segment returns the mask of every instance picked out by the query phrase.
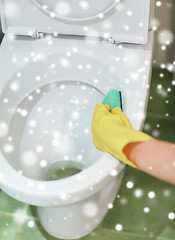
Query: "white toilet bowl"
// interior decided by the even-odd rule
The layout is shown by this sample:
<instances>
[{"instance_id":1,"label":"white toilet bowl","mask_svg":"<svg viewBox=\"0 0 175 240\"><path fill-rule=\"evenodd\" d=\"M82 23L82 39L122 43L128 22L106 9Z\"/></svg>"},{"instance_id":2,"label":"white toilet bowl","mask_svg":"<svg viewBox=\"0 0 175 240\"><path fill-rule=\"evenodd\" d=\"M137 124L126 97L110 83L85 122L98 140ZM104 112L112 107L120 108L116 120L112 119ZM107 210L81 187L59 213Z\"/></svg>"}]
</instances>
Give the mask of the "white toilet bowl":
<instances>
[{"instance_id":1,"label":"white toilet bowl","mask_svg":"<svg viewBox=\"0 0 175 240\"><path fill-rule=\"evenodd\" d=\"M38 206L38 213L42 224L49 233L59 238L76 238L84 236L93 230L102 220L108 209L108 204L113 202L120 185L122 178L124 165L109 154L103 154L93 146L91 138L91 118L95 104L102 101L104 95L112 86L121 90L124 100L123 107L130 116L130 120L136 129L141 129L144 113L144 106L138 103L146 101L148 79L138 83L134 78L130 84L121 82L138 67L138 58L140 66L144 65L146 69L138 75L143 79L150 69L145 63L145 56L148 62L151 58L151 49L145 53L143 49L129 49L129 45L120 49L120 47L114 49L122 60L127 53L136 58L135 64L123 66L123 62L118 64L120 72L110 68L116 59L111 57L111 61L105 63L105 57L93 55L94 51L101 47L101 54L105 56L106 47L99 45L88 45L91 50L86 50L83 44L75 42L66 49L58 49L55 53L55 47L62 42L57 39L48 51L51 55L44 49L47 56L32 63L37 55L42 54L46 43L43 39L39 42L25 42L24 40L4 41L2 47L5 51L0 52L4 60L3 64L8 65L13 59L17 59L16 63L12 64L11 71L6 71L1 86L2 92L1 96L0 119L2 132L1 137L1 159L0 163L1 175L1 188L12 197L27 203ZM63 178L66 174L71 174L78 173L65 179L53 180L58 178L61 173ZM103 79L110 79L110 85L104 81L95 81L98 75ZM34 56L30 56L34 45L37 50ZM72 57L68 59L64 56L71 51ZM79 61L85 69L77 69ZM81 54L77 53L73 46L77 46ZM67 59L69 67L62 64ZM21 61L29 56L29 62ZM137 114L132 110L137 108ZM114 51L110 47L111 55ZM5 70L1 68L1 74Z\"/></svg>"},{"instance_id":2,"label":"white toilet bowl","mask_svg":"<svg viewBox=\"0 0 175 240\"><path fill-rule=\"evenodd\" d=\"M16 199L33 205L38 206L38 213L43 227L52 235L61 238L72 239L81 237L91 232L102 220L108 210L108 204L113 202L120 185L122 178L124 166L108 154L104 154L99 160L86 170L81 171L81 173L75 175L61 180L53 181L38 181L21 175L12 168L7 162L3 155L1 153L1 168L4 171L0 173L0 182L2 190L11 196Z\"/></svg>"},{"instance_id":3,"label":"white toilet bowl","mask_svg":"<svg viewBox=\"0 0 175 240\"><path fill-rule=\"evenodd\" d=\"M69 76L76 80L62 80L63 75L59 75L61 70L67 74L58 50L57 55L49 56L33 64L33 62L25 63L26 66L21 66L22 61L17 62L12 75L8 76L8 71L6 76L9 80L2 84L3 93L1 99L3 103L8 98L8 106L3 104L0 109L1 115L1 128L3 131L1 135L1 159L0 163L1 173L1 188L12 197L33 205L38 206L38 214L45 229L51 234L57 237L64 238L76 238L84 236L98 226L108 210L108 204L113 202L120 185L123 174L124 164L119 161L108 154L104 154L94 148L92 141L91 134L91 120L95 104L102 101L104 94L93 85L91 85L88 74L86 77L89 83L77 81L78 79L82 79L78 74L82 74L81 70L73 72ZM10 41L6 47L7 61L15 57L9 56L15 53L14 48L17 47L18 42ZM103 64L94 59L92 74L96 74L96 68L99 72L105 68ZM26 52L22 50L22 58L26 58ZM111 76L107 67L106 75ZM80 55L80 59L85 59L86 56ZM30 49L26 48L27 53L30 53ZM73 69L74 57L71 63ZM18 49L16 53L20 55ZM93 81L95 76L91 76ZM57 67L53 68L54 63ZM38 52L42 53L39 48ZM93 60L89 61L93 64Z\"/></svg>"},{"instance_id":4,"label":"white toilet bowl","mask_svg":"<svg viewBox=\"0 0 175 240\"><path fill-rule=\"evenodd\" d=\"M13 27L13 22L10 18L7 22L6 30L11 34L6 34L3 40L0 51L0 74L2 78L0 82L1 93L0 98L0 188L14 198L32 205L37 206L39 217L44 228L51 234L60 238L70 239L82 237L91 232L102 220L108 210L108 204L113 202L121 183L125 165L109 154L100 152L93 146L91 134L91 119L95 105L101 101L110 88L114 88L122 92L123 100L123 107L134 129L141 130L144 118L149 86L152 52L153 34L150 30L148 37L147 45L116 44L96 39L88 39L77 36L61 36L53 38L48 34L36 40L23 36L14 37L14 28L10 30L7 27ZM33 2L37 4L41 1L30 1L18 0L19 8L23 6L27 14L31 11L39 17L51 21L48 16L33 7ZM141 32L142 37L138 38L138 33L129 37L124 33L125 42L132 38L131 43L146 43L145 31ZM10 0L1 0L2 8L6 8L5 2L10 2ZM18 17L14 24L20 24ZM130 7L130 3L126 0L126 4ZM77 23L78 19L71 19ZM24 25L29 23L27 19Z\"/></svg>"}]
</instances>

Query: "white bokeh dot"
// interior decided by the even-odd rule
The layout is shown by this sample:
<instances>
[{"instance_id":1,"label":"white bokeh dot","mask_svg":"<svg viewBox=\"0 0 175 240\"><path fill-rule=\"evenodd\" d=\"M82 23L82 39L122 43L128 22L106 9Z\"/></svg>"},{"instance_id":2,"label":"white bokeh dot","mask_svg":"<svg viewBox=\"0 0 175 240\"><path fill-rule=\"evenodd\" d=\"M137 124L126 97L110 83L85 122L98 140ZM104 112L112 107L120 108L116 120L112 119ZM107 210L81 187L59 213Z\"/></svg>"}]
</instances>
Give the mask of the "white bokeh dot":
<instances>
[{"instance_id":1,"label":"white bokeh dot","mask_svg":"<svg viewBox=\"0 0 175 240\"><path fill-rule=\"evenodd\" d=\"M29 220L27 224L29 228L33 228L35 226L35 222L32 220L30 220L30 222Z\"/></svg>"},{"instance_id":2,"label":"white bokeh dot","mask_svg":"<svg viewBox=\"0 0 175 240\"><path fill-rule=\"evenodd\" d=\"M33 166L35 165L37 161L37 157L36 153L32 150L28 150L24 152L23 152L21 160L22 160L22 163L28 166Z\"/></svg>"},{"instance_id":3,"label":"white bokeh dot","mask_svg":"<svg viewBox=\"0 0 175 240\"><path fill-rule=\"evenodd\" d=\"M44 148L43 150L43 146L39 145L36 147L36 151L39 153L43 152Z\"/></svg>"},{"instance_id":4,"label":"white bokeh dot","mask_svg":"<svg viewBox=\"0 0 175 240\"><path fill-rule=\"evenodd\" d=\"M3 150L7 153L12 153L14 151L14 147L11 143L7 143L3 146Z\"/></svg>"},{"instance_id":5,"label":"white bokeh dot","mask_svg":"<svg viewBox=\"0 0 175 240\"><path fill-rule=\"evenodd\" d=\"M20 112L20 113L22 117L26 117L28 115L28 111L26 109L22 109Z\"/></svg>"},{"instance_id":6,"label":"white bokeh dot","mask_svg":"<svg viewBox=\"0 0 175 240\"><path fill-rule=\"evenodd\" d=\"M20 87L19 86L19 82L17 81L15 81L10 84L10 89L15 92L19 91Z\"/></svg>"},{"instance_id":7,"label":"white bokeh dot","mask_svg":"<svg viewBox=\"0 0 175 240\"><path fill-rule=\"evenodd\" d=\"M33 181L31 181L29 180L26 185L27 185L28 188L32 188L34 185Z\"/></svg>"},{"instance_id":8,"label":"white bokeh dot","mask_svg":"<svg viewBox=\"0 0 175 240\"><path fill-rule=\"evenodd\" d=\"M71 11L71 7L69 3L64 1L59 1L56 5L55 9L57 14L61 14L59 15L65 16L69 15Z\"/></svg>"},{"instance_id":9,"label":"white bokeh dot","mask_svg":"<svg viewBox=\"0 0 175 240\"><path fill-rule=\"evenodd\" d=\"M30 128L31 127L35 127L36 125L36 121L34 120L30 120L29 123Z\"/></svg>"},{"instance_id":10,"label":"white bokeh dot","mask_svg":"<svg viewBox=\"0 0 175 240\"><path fill-rule=\"evenodd\" d=\"M41 182L38 186L38 189L41 191L45 189L45 185L42 183Z\"/></svg>"},{"instance_id":11,"label":"white bokeh dot","mask_svg":"<svg viewBox=\"0 0 175 240\"><path fill-rule=\"evenodd\" d=\"M156 1L156 6L159 7L163 4L162 3L161 1Z\"/></svg>"},{"instance_id":12,"label":"white bokeh dot","mask_svg":"<svg viewBox=\"0 0 175 240\"><path fill-rule=\"evenodd\" d=\"M130 10L129 10L126 12L127 16L132 16L133 14L134 13Z\"/></svg>"},{"instance_id":13,"label":"white bokeh dot","mask_svg":"<svg viewBox=\"0 0 175 240\"><path fill-rule=\"evenodd\" d=\"M170 212L168 215L168 217L170 220L174 220L175 218L175 213L174 212Z\"/></svg>"},{"instance_id":14,"label":"white bokeh dot","mask_svg":"<svg viewBox=\"0 0 175 240\"><path fill-rule=\"evenodd\" d=\"M65 68L69 67L70 64L68 60L64 58L60 60L60 65L61 63L62 67L66 67Z\"/></svg>"},{"instance_id":15,"label":"white bokeh dot","mask_svg":"<svg viewBox=\"0 0 175 240\"><path fill-rule=\"evenodd\" d=\"M0 137L3 137L7 134L8 128L7 124L4 122L0 122Z\"/></svg>"},{"instance_id":16,"label":"white bokeh dot","mask_svg":"<svg viewBox=\"0 0 175 240\"><path fill-rule=\"evenodd\" d=\"M108 209L112 209L113 208L113 204L111 203L110 203L106 206L108 206Z\"/></svg>"},{"instance_id":17,"label":"white bokeh dot","mask_svg":"<svg viewBox=\"0 0 175 240\"><path fill-rule=\"evenodd\" d=\"M116 175L117 177L118 171L116 169L112 169L110 172L110 175L115 177Z\"/></svg>"},{"instance_id":18,"label":"white bokeh dot","mask_svg":"<svg viewBox=\"0 0 175 240\"><path fill-rule=\"evenodd\" d=\"M158 39L159 43L166 47L166 45L170 45L174 40L174 36L172 32L170 30L164 29L163 30L159 32L158 37ZM161 49L164 50L166 49Z\"/></svg>"},{"instance_id":19,"label":"white bokeh dot","mask_svg":"<svg viewBox=\"0 0 175 240\"><path fill-rule=\"evenodd\" d=\"M147 207L145 207L144 210L145 213L147 213L151 210Z\"/></svg>"},{"instance_id":20,"label":"white bokeh dot","mask_svg":"<svg viewBox=\"0 0 175 240\"><path fill-rule=\"evenodd\" d=\"M83 212L85 216L89 218L93 218L96 217L99 211L97 204L93 202L89 202L85 204L83 208Z\"/></svg>"},{"instance_id":21,"label":"white bokeh dot","mask_svg":"<svg viewBox=\"0 0 175 240\"><path fill-rule=\"evenodd\" d=\"M45 167L49 164L48 163L47 161L43 159L43 160L40 161L40 166L44 168Z\"/></svg>"},{"instance_id":22,"label":"white bokeh dot","mask_svg":"<svg viewBox=\"0 0 175 240\"><path fill-rule=\"evenodd\" d=\"M148 193L148 197L151 199L155 198L155 192L151 191Z\"/></svg>"},{"instance_id":23,"label":"white bokeh dot","mask_svg":"<svg viewBox=\"0 0 175 240\"><path fill-rule=\"evenodd\" d=\"M87 1L83 0L85 1L80 1L80 6L81 8L86 10L87 9L89 8L89 4L88 1Z\"/></svg>"},{"instance_id":24,"label":"white bokeh dot","mask_svg":"<svg viewBox=\"0 0 175 240\"><path fill-rule=\"evenodd\" d=\"M135 197L137 198L141 198L143 195L143 190L141 189L135 189L134 194Z\"/></svg>"},{"instance_id":25,"label":"white bokeh dot","mask_svg":"<svg viewBox=\"0 0 175 240\"><path fill-rule=\"evenodd\" d=\"M134 187L134 183L132 181L128 181L126 184L127 188L131 189L132 188Z\"/></svg>"},{"instance_id":26,"label":"white bokeh dot","mask_svg":"<svg viewBox=\"0 0 175 240\"><path fill-rule=\"evenodd\" d=\"M157 89L162 89L162 85L160 84L158 84L157 87Z\"/></svg>"},{"instance_id":27,"label":"white bokeh dot","mask_svg":"<svg viewBox=\"0 0 175 240\"><path fill-rule=\"evenodd\" d=\"M121 231L123 228L123 227L121 224L117 224L115 227L115 228L117 231Z\"/></svg>"},{"instance_id":28,"label":"white bokeh dot","mask_svg":"<svg viewBox=\"0 0 175 240\"><path fill-rule=\"evenodd\" d=\"M59 140L57 139L53 139L52 142L53 146L58 146L59 144Z\"/></svg>"}]
</instances>

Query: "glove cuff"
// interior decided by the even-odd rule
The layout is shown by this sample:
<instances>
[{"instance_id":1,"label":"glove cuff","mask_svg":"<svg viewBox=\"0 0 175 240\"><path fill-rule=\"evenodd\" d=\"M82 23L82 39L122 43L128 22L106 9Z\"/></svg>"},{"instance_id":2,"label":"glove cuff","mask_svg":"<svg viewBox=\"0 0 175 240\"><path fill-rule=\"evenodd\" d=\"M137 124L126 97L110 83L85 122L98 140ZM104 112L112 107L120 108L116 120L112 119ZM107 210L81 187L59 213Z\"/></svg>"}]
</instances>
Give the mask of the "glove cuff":
<instances>
[{"instance_id":1,"label":"glove cuff","mask_svg":"<svg viewBox=\"0 0 175 240\"><path fill-rule=\"evenodd\" d=\"M152 136L146 134L142 132L138 132L138 135L136 139L134 139L134 141L127 142L125 145L124 147L123 145L122 152L124 156L123 156L125 159L125 163L130 166L134 168L139 169L137 165L128 158L124 152L124 148L129 144L134 143L140 143L153 139L153 137L150 137Z\"/></svg>"}]
</instances>

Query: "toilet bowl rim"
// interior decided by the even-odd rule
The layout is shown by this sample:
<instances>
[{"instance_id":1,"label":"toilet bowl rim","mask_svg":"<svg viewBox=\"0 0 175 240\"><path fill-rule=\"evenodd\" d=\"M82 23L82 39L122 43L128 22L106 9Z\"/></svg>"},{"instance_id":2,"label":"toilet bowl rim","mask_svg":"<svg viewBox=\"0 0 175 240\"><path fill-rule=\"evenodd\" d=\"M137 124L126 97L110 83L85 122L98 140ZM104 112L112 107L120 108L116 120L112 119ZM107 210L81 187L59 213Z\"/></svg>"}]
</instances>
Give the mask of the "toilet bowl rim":
<instances>
[{"instance_id":1,"label":"toilet bowl rim","mask_svg":"<svg viewBox=\"0 0 175 240\"><path fill-rule=\"evenodd\" d=\"M44 181L31 179L20 174L8 163L2 153L0 151L0 188L9 195L14 198L20 201L36 206L54 207L58 206L62 206L77 202L89 197L93 195L99 191L105 186L109 183L120 174L120 172L124 169L125 165L108 153L104 153L101 158L97 160L94 164L77 174L67 178L59 180L51 181Z\"/></svg>"}]
</instances>

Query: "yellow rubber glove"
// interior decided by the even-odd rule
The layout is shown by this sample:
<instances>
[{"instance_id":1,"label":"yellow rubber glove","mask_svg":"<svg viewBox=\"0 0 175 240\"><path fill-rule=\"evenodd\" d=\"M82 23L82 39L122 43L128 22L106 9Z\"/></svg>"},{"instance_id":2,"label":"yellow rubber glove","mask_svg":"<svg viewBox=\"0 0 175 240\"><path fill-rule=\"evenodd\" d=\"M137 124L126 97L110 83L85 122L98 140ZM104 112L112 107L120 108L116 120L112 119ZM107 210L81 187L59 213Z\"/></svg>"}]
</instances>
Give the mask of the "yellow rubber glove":
<instances>
[{"instance_id":1,"label":"yellow rubber glove","mask_svg":"<svg viewBox=\"0 0 175 240\"><path fill-rule=\"evenodd\" d=\"M132 167L137 168L137 166L129 160L123 152L124 147L128 144L134 142L139 142L146 141L153 138L152 137L142 132L133 129L131 126L127 117L121 109L117 107L113 109L111 114L109 105L105 105L100 103L95 106L94 113L92 119L92 132L93 142L97 149L111 154L118 159L122 161L126 164Z\"/></svg>"}]
</instances>

